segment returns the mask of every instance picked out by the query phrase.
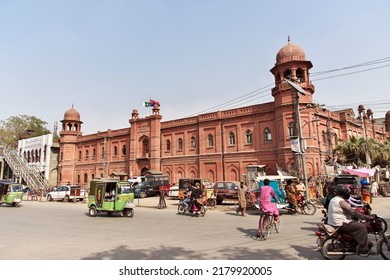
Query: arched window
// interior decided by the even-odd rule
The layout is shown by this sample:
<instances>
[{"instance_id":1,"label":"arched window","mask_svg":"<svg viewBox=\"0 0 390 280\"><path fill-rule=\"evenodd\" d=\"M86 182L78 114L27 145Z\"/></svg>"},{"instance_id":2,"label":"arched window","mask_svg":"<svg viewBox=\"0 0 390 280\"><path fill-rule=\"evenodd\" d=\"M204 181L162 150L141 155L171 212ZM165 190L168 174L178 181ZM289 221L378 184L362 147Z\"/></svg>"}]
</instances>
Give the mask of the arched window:
<instances>
[{"instance_id":1,"label":"arched window","mask_svg":"<svg viewBox=\"0 0 390 280\"><path fill-rule=\"evenodd\" d=\"M122 155L125 156L127 151L126 146L127 145L123 145L122 148Z\"/></svg>"},{"instance_id":2,"label":"arched window","mask_svg":"<svg viewBox=\"0 0 390 280\"><path fill-rule=\"evenodd\" d=\"M88 177L87 173L85 173L84 176L84 183L87 183Z\"/></svg>"},{"instance_id":3,"label":"arched window","mask_svg":"<svg viewBox=\"0 0 390 280\"><path fill-rule=\"evenodd\" d=\"M233 132L229 132L229 137L228 135L229 139L229 145L235 145L235 134Z\"/></svg>"},{"instance_id":4,"label":"arched window","mask_svg":"<svg viewBox=\"0 0 390 280\"><path fill-rule=\"evenodd\" d=\"M283 73L284 78L288 79L291 78L291 73L292 73L290 69L287 69L284 73L284 75Z\"/></svg>"},{"instance_id":5,"label":"arched window","mask_svg":"<svg viewBox=\"0 0 390 280\"><path fill-rule=\"evenodd\" d=\"M168 138L166 141L166 151L170 151L171 149L171 142Z\"/></svg>"},{"instance_id":6,"label":"arched window","mask_svg":"<svg viewBox=\"0 0 390 280\"><path fill-rule=\"evenodd\" d=\"M288 125L288 133L289 137L293 137L296 136L293 122L289 122Z\"/></svg>"},{"instance_id":7,"label":"arched window","mask_svg":"<svg viewBox=\"0 0 390 280\"><path fill-rule=\"evenodd\" d=\"M95 158L96 156L96 149L94 147L92 157Z\"/></svg>"},{"instance_id":8,"label":"arched window","mask_svg":"<svg viewBox=\"0 0 390 280\"><path fill-rule=\"evenodd\" d=\"M191 148L194 149L196 148L196 139L193 135L191 138Z\"/></svg>"},{"instance_id":9,"label":"arched window","mask_svg":"<svg viewBox=\"0 0 390 280\"><path fill-rule=\"evenodd\" d=\"M114 146L114 156L117 156L118 154L118 150L117 146Z\"/></svg>"},{"instance_id":10,"label":"arched window","mask_svg":"<svg viewBox=\"0 0 390 280\"><path fill-rule=\"evenodd\" d=\"M251 130L246 130L245 134L246 138L246 142L247 144L251 144L253 143L252 132Z\"/></svg>"},{"instance_id":11,"label":"arched window","mask_svg":"<svg viewBox=\"0 0 390 280\"><path fill-rule=\"evenodd\" d=\"M79 160L83 159L82 158L82 151L79 151Z\"/></svg>"},{"instance_id":12,"label":"arched window","mask_svg":"<svg viewBox=\"0 0 390 280\"><path fill-rule=\"evenodd\" d=\"M303 69L302 68L298 68L296 71L296 76L298 80L300 83L305 82L305 73Z\"/></svg>"},{"instance_id":13,"label":"arched window","mask_svg":"<svg viewBox=\"0 0 390 280\"><path fill-rule=\"evenodd\" d=\"M210 134L208 136L208 147L213 147L214 145L214 141L213 136L214 135Z\"/></svg>"},{"instance_id":14,"label":"arched window","mask_svg":"<svg viewBox=\"0 0 390 280\"><path fill-rule=\"evenodd\" d=\"M271 131L268 127L264 129L264 141L267 142L271 142L272 138Z\"/></svg>"},{"instance_id":15,"label":"arched window","mask_svg":"<svg viewBox=\"0 0 390 280\"><path fill-rule=\"evenodd\" d=\"M89 150L86 150L85 157L85 159L88 159L89 154Z\"/></svg>"},{"instance_id":16,"label":"arched window","mask_svg":"<svg viewBox=\"0 0 390 280\"><path fill-rule=\"evenodd\" d=\"M183 142L182 138L179 138L178 141L178 150L183 150Z\"/></svg>"},{"instance_id":17,"label":"arched window","mask_svg":"<svg viewBox=\"0 0 390 280\"><path fill-rule=\"evenodd\" d=\"M143 139L142 144L142 153L143 157L147 157L145 158L149 157L149 143L148 139L144 138L146 139Z\"/></svg>"},{"instance_id":18,"label":"arched window","mask_svg":"<svg viewBox=\"0 0 390 280\"><path fill-rule=\"evenodd\" d=\"M77 181L79 185L81 183L81 179L79 173L77 176Z\"/></svg>"}]
</instances>

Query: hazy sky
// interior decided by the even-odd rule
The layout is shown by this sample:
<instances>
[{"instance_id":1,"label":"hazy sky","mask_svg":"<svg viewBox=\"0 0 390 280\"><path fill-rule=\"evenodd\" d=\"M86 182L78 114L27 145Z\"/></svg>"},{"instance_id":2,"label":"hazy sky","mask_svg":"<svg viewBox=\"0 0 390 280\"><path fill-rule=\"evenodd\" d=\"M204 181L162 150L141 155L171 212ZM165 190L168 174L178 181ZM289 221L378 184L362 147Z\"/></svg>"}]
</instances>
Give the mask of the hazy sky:
<instances>
[{"instance_id":1,"label":"hazy sky","mask_svg":"<svg viewBox=\"0 0 390 280\"><path fill-rule=\"evenodd\" d=\"M137 108L141 117L149 115L152 109L142 107L142 102L151 99L159 101L163 121L195 115L201 113L273 101L270 88L275 80L269 70L274 66L276 54L287 42L287 38L304 49L308 60L312 61L311 78L315 87L314 100L334 110L346 107L356 109L361 102L374 111L374 117L383 117L390 107L390 1L315 1L207 0L5 0L0 0L0 89L1 101L0 120L23 114L34 116L48 122L47 128L52 130L56 120L59 124L66 110L73 106L80 112L84 134L128 127L132 110ZM346 69L325 74L322 71Z\"/></svg>"}]
</instances>

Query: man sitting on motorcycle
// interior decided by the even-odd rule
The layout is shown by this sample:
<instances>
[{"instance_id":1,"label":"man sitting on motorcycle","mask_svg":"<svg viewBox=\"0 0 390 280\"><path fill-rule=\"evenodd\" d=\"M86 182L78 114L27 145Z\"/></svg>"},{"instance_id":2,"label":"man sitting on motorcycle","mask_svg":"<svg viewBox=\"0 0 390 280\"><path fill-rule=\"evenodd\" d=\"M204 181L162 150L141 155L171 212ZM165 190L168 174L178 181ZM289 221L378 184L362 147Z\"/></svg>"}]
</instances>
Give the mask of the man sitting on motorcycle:
<instances>
[{"instance_id":1,"label":"man sitting on motorcycle","mask_svg":"<svg viewBox=\"0 0 390 280\"><path fill-rule=\"evenodd\" d=\"M285 189L288 201L290 202L293 208L294 212L297 212L298 208L296 196L296 189L294 185L293 186L293 181L290 179L288 179L287 182Z\"/></svg>"},{"instance_id":2,"label":"man sitting on motorcycle","mask_svg":"<svg viewBox=\"0 0 390 280\"><path fill-rule=\"evenodd\" d=\"M196 214L199 214L201 209L201 204L197 201L202 197L202 193L203 193L200 187L200 184L198 183L196 183L194 188L193 189L191 193L192 205L194 205L196 208Z\"/></svg>"},{"instance_id":3,"label":"man sitting on motorcycle","mask_svg":"<svg viewBox=\"0 0 390 280\"><path fill-rule=\"evenodd\" d=\"M354 221L351 217L356 217L362 219L369 220L373 220L372 216L367 216L357 212L351 206L348 202L350 195L350 189L346 186L339 183L336 187L336 196L331 199L329 204L328 211L328 224L334 227L339 227L339 231L347 233L351 235L359 245L358 248L358 253L363 254L371 254L371 252L368 243L368 234L367 229L365 224Z\"/></svg>"},{"instance_id":4,"label":"man sitting on motorcycle","mask_svg":"<svg viewBox=\"0 0 390 280\"><path fill-rule=\"evenodd\" d=\"M185 195L185 199L183 201L184 206L188 208L189 208L190 205L189 204L191 201L192 192L193 186L190 186L186 188L184 195Z\"/></svg>"}]
</instances>

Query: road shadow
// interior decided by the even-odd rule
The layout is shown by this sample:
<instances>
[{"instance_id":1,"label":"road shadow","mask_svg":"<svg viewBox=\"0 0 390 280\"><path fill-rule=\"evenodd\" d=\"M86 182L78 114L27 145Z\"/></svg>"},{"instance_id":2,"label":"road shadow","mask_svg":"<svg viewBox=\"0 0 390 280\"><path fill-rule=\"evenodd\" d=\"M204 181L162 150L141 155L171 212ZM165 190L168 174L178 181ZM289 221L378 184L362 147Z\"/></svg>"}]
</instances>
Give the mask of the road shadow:
<instances>
[{"instance_id":1,"label":"road shadow","mask_svg":"<svg viewBox=\"0 0 390 280\"><path fill-rule=\"evenodd\" d=\"M83 260L212 260L208 255L198 251L189 250L182 247L175 247L161 246L143 250L133 250L126 247L119 246L108 251L103 251L80 259ZM296 259L285 255L282 251L274 249L259 249L257 245L252 249L237 247L232 247L228 249L218 250L217 251L220 256L219 258L213 260L289 260Z\"/></svg>"}]
</instances>

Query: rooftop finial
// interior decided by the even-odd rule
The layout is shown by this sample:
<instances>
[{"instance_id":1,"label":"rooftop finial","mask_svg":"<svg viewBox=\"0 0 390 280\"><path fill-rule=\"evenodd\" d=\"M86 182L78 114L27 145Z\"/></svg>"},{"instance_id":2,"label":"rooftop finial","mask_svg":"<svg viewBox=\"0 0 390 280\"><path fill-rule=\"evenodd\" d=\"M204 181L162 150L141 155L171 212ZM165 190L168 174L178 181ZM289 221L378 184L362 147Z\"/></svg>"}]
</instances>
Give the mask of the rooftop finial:
<instances>
[{"instance_id":1,"label":"rooftop finial","mask_svg":"<svg viewBox=\"0 0 390 280\"><path fill-rule=\"evenodd\" d=\"M288 44L290 44L290 36L288 34Z\"/></svg>"}]
</instances>

